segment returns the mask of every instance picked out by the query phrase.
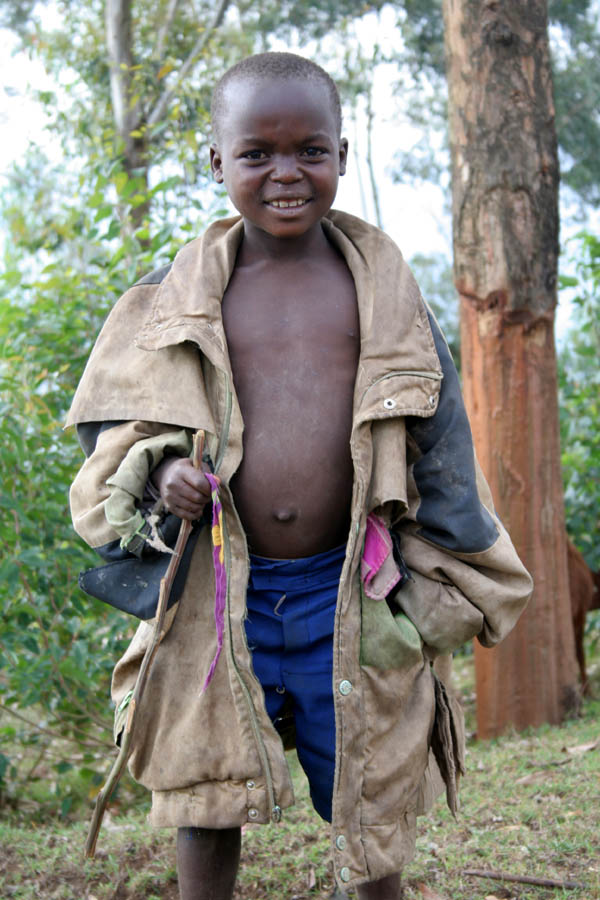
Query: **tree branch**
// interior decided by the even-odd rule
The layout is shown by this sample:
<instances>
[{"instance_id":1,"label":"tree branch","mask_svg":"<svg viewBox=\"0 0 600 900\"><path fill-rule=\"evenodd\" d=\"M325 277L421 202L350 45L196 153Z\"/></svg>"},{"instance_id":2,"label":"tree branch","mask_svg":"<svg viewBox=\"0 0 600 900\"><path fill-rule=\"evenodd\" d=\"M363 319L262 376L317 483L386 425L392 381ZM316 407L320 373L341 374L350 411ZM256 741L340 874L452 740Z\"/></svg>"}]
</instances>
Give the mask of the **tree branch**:
<instances>
[{"instance_id":1,"label":"tree branch","mask_svg":"<svg viewBox=\"0 0 600 900\"><path fill-rule=\"evenodd\" d=\"M373 108L373 81L372 77L368 84L368 88L366 92L367 137L367 152L366 156L373 202L377 226L382 230L383 226L379 200L379 191L374 171L372 142L374 118L375 116ZM371 63L374 70L380 60L379 46L376 45L373 51Z\"/></svg>"},{"instance_id":2,"label":"tree branch","mask_svg":"<svg viewBox=\"0 0 600 900\"><path fill-rule=\"evenodd\" d=\"M367 94L367 105L366 109L367 121L367 150L366 159L370 182L371 190L377 226L382 230L383 226L379 201L379 194L376 177L374 171L372 145L372 139L374 115L372 104L372 89L370 85Z\"/></svg>"},{"instance_id":3,"label":"tree branch","mask_svg":"<svg viewBox=\"0 0 600 900\"><path fill-rule=\"evenodd\" d=\"M560 881L552 879L539 878L531 876L518 876L500 872L474 869L470 869L463 872L464 875L503 881L546 887L569 889L573 890L578 889L582 889L586 886L580 883L568 881Z\"/></svg>"},{"instance_id":4,"label":"tree branch","mask_svg":"<svg viewBox=\"0 0 600 900\"><path fill-rule=\"evenodd\" d=\"M156 59L161 60L164 50L164 45L170 28L173 22L176 11L179 4L179 0L169 0L169 5L163 22L159 29L156 46L155 55Z\"/></svg>"},{"instance_id":5,"label":"tree branch","mask_svg":"<svg viewBox=\"0 0 600 900\"><path fill-rule=\"evenodd\" d=\"M161 121L169 104L175 95L178 88L194 64L210 38L220 25L231 0L221 0L212 21L202 33L196 42L190 53L180 68L176 78L170 87L163 92L147 119L147 125L151 127Z\"/></svg>"},{"instance_id":6,"label":"tree branch","mask_svg":"<svg viewBox=\"0 0 600 900\"><path fill-rule=\"evenodd\" d=\"M361 204L362 215L365 220L368 220L368 211L362 174L361 170L362 162L359 151L358 138L358 124L357 119L356 106L353 104L353 110L352 119L354 127L354 139L352 142L356 175L359 189L359 193Z\"/></svg>"},{"instance_id":7,"label":"tree branch","mask_svg":"<svg viewBox=\"0 0 600 900\"><path fill-rule=\"evenodd\" d=\"M71 740L68 736L33 722L4 703L0 703L0 709L23 722L33 729L41 733L58 739L64 741ZM81 737L77 739L80 747L85 747L93 744L105 750L106 746L106 742L97 739L81 729L74 727L71 730L83 736L83 741Z\"/></svg>"},{"instance_id":8,"label":"tree branch","mask_svg":"<svg viewBox=\"0 0 600 900\"><path fill-rule=\"evenodd\" d=\"M109 60L111 99L116 127L120 136L128 141L130 131L137 125L138 111L130 106L132 56L131 47L131 0L106 0L105 13L106 40Z\"/></svg>"}]
</instances>

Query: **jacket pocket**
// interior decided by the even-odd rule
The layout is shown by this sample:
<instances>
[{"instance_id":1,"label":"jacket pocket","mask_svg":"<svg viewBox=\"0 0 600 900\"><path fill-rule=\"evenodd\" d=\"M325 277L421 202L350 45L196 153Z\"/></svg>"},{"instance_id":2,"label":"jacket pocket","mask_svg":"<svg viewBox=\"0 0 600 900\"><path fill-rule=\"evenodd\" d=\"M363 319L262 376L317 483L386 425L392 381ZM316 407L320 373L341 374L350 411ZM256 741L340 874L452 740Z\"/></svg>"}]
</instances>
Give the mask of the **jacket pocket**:
<instances>
[{"instance_id":1,"label":"jacket pocket","mask_svg":"<svg viewBox=\"0 0 600 900\"><path fill-rule=\"evenodd\" d=\"M361 638L360 661L361 665L387 669L410 668L415 665L423 663L424 658L422 649L423 643L417 629L402 611L393 612L386 601L372 599L365 594L361 584Z\"/></svg>"}]
</instances>

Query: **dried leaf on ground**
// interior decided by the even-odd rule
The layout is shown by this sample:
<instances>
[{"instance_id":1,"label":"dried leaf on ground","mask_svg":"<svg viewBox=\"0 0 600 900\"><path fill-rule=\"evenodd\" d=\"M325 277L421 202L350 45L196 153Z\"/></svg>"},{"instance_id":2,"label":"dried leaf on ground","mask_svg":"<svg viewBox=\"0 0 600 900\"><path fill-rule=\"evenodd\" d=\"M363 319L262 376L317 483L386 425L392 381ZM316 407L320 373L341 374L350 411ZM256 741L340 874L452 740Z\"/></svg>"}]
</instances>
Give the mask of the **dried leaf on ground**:
<instances>
[{"instance_id":1,"label":"dried leaf on ground","mask_svg":"<svg viewBox=\"0 0 600 900\"><path fill-rule=\"evenodd\" d=\"M423 898L423 900L446 900L446 898L439 894L435 891L427 886L425 883L421 882L417 883L417 887Z\"/></svg>"},{"instance_id":2,"label":"dried leaf on ground","mask_svg":"<svg viewBox=\"0 0 600 900\"><path fill-rule=\"evenodd\" d=\"M485 900L516 900L513 894L507 893L503 893L499 895L497 894L492 894L486 895Z\"/></svg>"},{"instance_id":3,"label":"dried leaf on ground","mask_svg":"<svg viewBox=\"0 0 600 900\"><path fill-rule=\"evenodd\" d=\"M593 742L586 743L570 747L562 747L563 752L573 755L577 755L585 753L597 749L600 745L600 738L599 738Z\"/></svg>"},{"instance_id":4,"label":"dried leaf on ground","mask_svg":"<svg viewBox=\"0 0 600 900\"><path fill-rule=\"evenodd\" d=\"M548 773L545 771L536 771L538 772L533 772L521 777L516 779L515 783L521 785L526 785L533 784L541 780L543 780L549 777Z\"/></svg>"}]
</instances>

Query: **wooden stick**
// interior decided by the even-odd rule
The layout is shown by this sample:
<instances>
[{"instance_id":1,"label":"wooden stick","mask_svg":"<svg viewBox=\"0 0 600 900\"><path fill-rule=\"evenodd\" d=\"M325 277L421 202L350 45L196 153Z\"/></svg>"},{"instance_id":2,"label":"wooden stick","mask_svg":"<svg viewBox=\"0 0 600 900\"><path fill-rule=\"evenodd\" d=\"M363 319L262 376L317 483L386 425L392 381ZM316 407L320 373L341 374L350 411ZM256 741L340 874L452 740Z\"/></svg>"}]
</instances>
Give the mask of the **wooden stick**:
<instances>
[{"instance_id":1,"label":"wooden stick","mask_svg":"<svg viewBox=\"0 0 600 900\"><path fill-rule=\"evenodd\" d=\"M108 803L125 769L130 753L130 745L134 719L154 658L162 637L162 631L169 598L176 573L192 527L190 520L182 519L176 544L165 574L160 582L159 597L151 641L146 649L130 702L125 728L121 738L120 751L112 767L105 784L98 794L86 843L85 855L90 858L94 858L97 839ZM194 467L198 469L201 465L204 441L204 432L200 430L194 434L192 457Z\"/></svg>"},{"instance_id":2,"label":"wooden stick","mask_svg":"<svg viewBox=\"0 0 600 900\"><path fill-rule=\"evenodd\" d=\"M582 889L586 886L576 882L539 878L531 876L518 876L500 872L496 872L484 870L471 869L462 871L464 875L503 881L520 883L538 886L546 887L570 889Z\"/></svg>"}]
</instances>

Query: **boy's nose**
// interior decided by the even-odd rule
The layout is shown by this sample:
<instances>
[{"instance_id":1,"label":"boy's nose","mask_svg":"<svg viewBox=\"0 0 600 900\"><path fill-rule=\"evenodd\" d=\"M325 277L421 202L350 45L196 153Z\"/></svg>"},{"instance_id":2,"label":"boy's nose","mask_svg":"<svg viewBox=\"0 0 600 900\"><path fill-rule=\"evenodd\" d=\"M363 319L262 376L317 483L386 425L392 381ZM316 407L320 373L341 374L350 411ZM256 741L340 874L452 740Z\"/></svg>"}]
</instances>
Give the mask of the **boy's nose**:
<instances>
[{"instance_id":1,"label":"boy's nose","mask_svg":"<svg viewBox=\"0 0 600 900\"><path fill-rule=\"evenodd\" d=\"M284 183L292 183L299 180L302 176L298 166L297 159L293 156L276 156L273 161L274 165L271 174L272 180Z\"/></svg>"}]
</instances>

